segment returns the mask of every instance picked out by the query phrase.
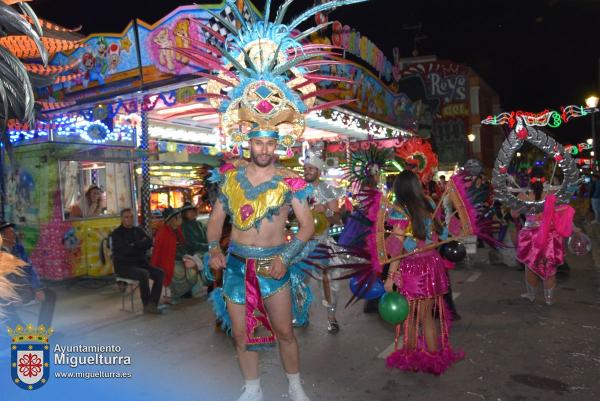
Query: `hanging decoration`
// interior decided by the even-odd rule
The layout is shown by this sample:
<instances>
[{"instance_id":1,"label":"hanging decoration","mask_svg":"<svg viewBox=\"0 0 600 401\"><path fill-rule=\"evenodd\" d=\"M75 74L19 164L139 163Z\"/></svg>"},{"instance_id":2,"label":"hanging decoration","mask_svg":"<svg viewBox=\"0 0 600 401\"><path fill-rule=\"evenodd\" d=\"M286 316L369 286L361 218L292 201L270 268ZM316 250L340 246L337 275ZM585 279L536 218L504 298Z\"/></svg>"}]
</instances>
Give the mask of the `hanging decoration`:
<instances>
[{"instance_id":1,"label":"hanging decoration","mask_svg":"<svg viewBox=\"0 0 600 401\"><path fill-rule=\"evenodd\" d=\"M574 156L586 150L593 150L593 144L583 143L581 143L577 145L565 145L565 150Z\"/></svg>"},{"instance_id":2,"label":"hanging decoration","mask_svg":"<svg viewBox=\"0 0 600 401\"><path fill-rule=\"evenodd\" d=\"M573 118L582 117L599 110L596 108L587 108L583 106L569 105L570 106L561 107L560 111L550 110L545 110L539 113L520 111L507 112L501 113L496 116L491 115L482 121L482 124L491 125L503 125L507 124L512 129L518 121L520 119L525 126L530 127L532 126L556 128L569 121Z\"/></svg>"},{"instance_id":3,"label":"hanging decoration","mask_svg":"<svg viewBox=\"0 0 600 401\"><path fill-rule=\"evenodd\" d=\"M497 157L493 171L492 184L494 188L495 198L509 208L516 210L521 210L525 213L539 213L543 211L545 201L526 201L519 199L516 195L509 191L508 184L509 177L508 168L517 151L527 142L538 148L554 159L557 165L563 172L564 178L559 190L555 193L558 203L568 203L573 193L577 190L579 183L579 176L577 166L574 160L562 145L535 127L526 125L526 119L518 117L517 122L502 145Z\"/></svg>"},{"instance_id":4,"label":"hanging decoration","mask_svg":"<svg viewBox=\"0 0 600 401\"><path fill-rule=\"evenodd\" d=\"M369 136L375 137L396 138L402 138L410 135L408 131L385 125L373 120L366 116L361 116L334 109L317 110L313 115L318 119L324 119L335 123L343 128L353 128L355 127L367 131Z\"/></svg>"},{"instance_id":5,"label":"hanging decoration","mask_svg":"<svg viewBox=\"0 0 600 401\"><path fill-rule=\"evenodd\" d=\"M161 141L151 140L149 144L149 150L152 152L172 152L192 154L201 154L211 156L215 156L219 158L227 158L231 157L230 152L224 152L220 149L214 146L208 146L185 144L178 143L167 141ZM249 156L249 152L243 155L245 156Z\"/></svg>"}]
</instances>

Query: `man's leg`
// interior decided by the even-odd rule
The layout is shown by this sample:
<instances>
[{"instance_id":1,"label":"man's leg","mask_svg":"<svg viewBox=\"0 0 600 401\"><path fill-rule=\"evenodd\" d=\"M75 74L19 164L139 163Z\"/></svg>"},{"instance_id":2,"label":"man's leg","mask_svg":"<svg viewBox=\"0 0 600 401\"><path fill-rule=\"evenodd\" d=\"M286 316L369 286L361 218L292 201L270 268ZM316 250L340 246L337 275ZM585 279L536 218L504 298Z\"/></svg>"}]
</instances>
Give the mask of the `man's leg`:
<instances>
[{"instance_id":1,"label":"man's leg","mask_svg":"<svg viewBox=\"0 0 600 401\"><path fill-rule=\"evenodd\" d=\"M293 331L292 322L292 317L291 296L289 287L287 287L268 298L265 302L271 325L278 339L280 353L284 369L289 381L289 396L292 401L310 401L304 391L300 380L299 367L299 354L298 345Z\"/></svg>"},{"instance_id":2,"label":"man's leg","mask_svg":"<svg viewBox=\"0 0 600 401\"><path fill-rule=\"evenodd\" d=\"M38 320L38 325L44 324L46 327L50 327L51 325L55 308L56 298L56 293L52 290L46 289L44 290L45 298L41 305Z\"/></svg>"},{"instance_id":3,"label":"man's leg","mask_svg":"<svg viewBox=\"0 0 600 401\"><path fill-rule=\"evenodd\" d=\"M280 352L284 369L288 373L299 373L298 345L293 331L292 322L291 296L289 288L285 288L265 300L265 304L272 327L278 339Z\"/></svg>"},{"instance_id":4,"label":"man's leg","mask_svg":"<svg viewBox=\"0 0 600 401\"><path fill-rule=\"evenodd\" d=\"M246 306L227 301L227 308L232 324L232 331L241 370L245 380L245 388L244 392L237 401L263 401L263 395L260 384L259 371L259 357L258 352L252 351L248 351L246 347Z\"/></svg>"},{"instance_id":5,"label":"man's leg","mask_svg":"<svg viewBox=\"0 0 600 401\"><path fill-rule=\"evenodd\" d=\"M232 323L232 332L235 342L236 350L243 376L247 380L254 380L259 378L259 357L258 352L252 351L248 351L246 348L246 306L244 305L236 304L229 301L227 303L227 307Z\"/></svg>"},{"instance_id":6,"label":"man's leg","mask_svg":"<svg viewBox=\"0 0 600 401\"><path fill-rule=\"evenodd\" d=\"M148 265L146 268L149 274L149 276L153 282L152 288L149 297L149 301L158 306L160 299L162 292L162 285L164 278L164 272L162 269L154 267Z\"/></svg>"},{"instance_id":7,"label":"man's leg","mask_svg":"<svg viewBox=\"0 0 600 401\"><path fill-rule=\"evenodd\" d=\"M336 314L338 295L338 290L339 282L333 280L332 273L326 270L322 274L322 279L321 283L322 285L323 305L327 308L328 327L327 329L330 334L337 334L339 331L339 325L336 318Z\"/></svg>"},{"instance_id":8,"label":"man's leg","mask_svg":"<svg viewBox=\"0 0 600 401\"><path fill-rule=\"evenodd\" d=\"M139 282L139 286L141 299L144 306L147 306L149 301L150 296L149 281L150 275L149 271L145 268L136 266L119 266L116 270L117 275L120 277L136 280Z\"/></svg>"}]
</instances>

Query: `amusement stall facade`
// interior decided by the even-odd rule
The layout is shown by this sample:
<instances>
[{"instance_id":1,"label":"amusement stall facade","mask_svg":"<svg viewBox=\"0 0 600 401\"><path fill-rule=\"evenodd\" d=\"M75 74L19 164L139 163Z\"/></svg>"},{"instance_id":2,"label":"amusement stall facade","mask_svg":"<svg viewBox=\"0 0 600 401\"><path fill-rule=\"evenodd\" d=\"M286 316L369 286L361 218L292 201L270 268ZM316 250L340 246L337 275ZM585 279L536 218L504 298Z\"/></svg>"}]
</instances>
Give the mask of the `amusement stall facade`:
<instances>
[{"instance_id":1,"label":"amusement stall facade","mask_svg":"<svg viewBox=\"0 0 600 401\"><path fill-rule=\"evenodd\" d=\"M119 223L119 211L130 206L139 214L143 226L150 232L153 219L152 210L168 205L176 207L194 194L185 188L201 185L203 175L207 167L216 166L232 149L220 132L218 119L205 92L207 71L200 70L186 49L210 43L213 34L227 35L221 19L233 20L229 7L223 2L217 5L181 6L152 25L135 19L120 34L106 33L89 35L75 51L56 54L50 64L79 63L78 79L73 82L51 86L43 95L61 107L49 111L33 127L13 126L10 133L15 155L4 165L4 186L8 198L4 210L6 218L17 223L25 247L42 278L56 280L87 276L98 277L113 273L107 236ZM394 109L394 98L378 99L386 105L387 117L367 107L337 107L332 110L313 112L307 119L306 139L334 143L357 143L411 136L414 116ZM392 92L361 60L343 67L358 71L379 91ZM92 214L87 214L86 191L97 186L102 192L101 209ZM295 164L303 148L296 148L291 158L281 151L281 162ZM247 18L258 11L247 2L241 2L241 10ZM331 150L344 158L348 156L349 148ZM369 96L363 96L359 103L370 102Z\"/></svg>"}]
</instances>

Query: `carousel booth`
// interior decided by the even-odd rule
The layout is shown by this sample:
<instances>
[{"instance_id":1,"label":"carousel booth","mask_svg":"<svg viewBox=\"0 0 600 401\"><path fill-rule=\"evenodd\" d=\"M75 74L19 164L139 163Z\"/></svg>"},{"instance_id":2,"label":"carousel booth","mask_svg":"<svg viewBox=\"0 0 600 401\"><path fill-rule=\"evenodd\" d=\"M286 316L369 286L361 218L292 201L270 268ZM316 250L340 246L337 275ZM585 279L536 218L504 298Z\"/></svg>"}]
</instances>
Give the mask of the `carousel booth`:
<instances>
[{"instance_id":1,"label":"carousel booth","mask_svg":"<svg viewBox=\"0 0 600 401\"><path fill-rule=\"evenodd\" d=\"M10 132L15 151L11 158L5 154L5 182L7 197L5 211L7 219L15 223L32 262L43 279L58 280L86 276L96 277L112 274L113 269L108 252L106 239L109 233L120 224L119 213L121 209L132 206L132 153L138 119L133 115L114 110L111 105L102 105L111 110L100 120L94 120L100 116L93 108L55 116L47 123L40 123L33 129L25 131L14 129Z\"/></svg>"}]
</instances>

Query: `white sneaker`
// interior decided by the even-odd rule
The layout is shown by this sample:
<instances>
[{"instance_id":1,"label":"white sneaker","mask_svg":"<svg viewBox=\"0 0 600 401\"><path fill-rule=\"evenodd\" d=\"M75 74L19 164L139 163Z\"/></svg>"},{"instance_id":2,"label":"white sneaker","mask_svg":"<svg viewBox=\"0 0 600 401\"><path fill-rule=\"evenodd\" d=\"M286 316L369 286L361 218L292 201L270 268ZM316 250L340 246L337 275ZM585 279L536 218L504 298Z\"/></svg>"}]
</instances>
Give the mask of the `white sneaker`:
<instances>
[{"instance_id":1,"label":"white sneaker","mask_svg":"<svg viewBox=\"0 0 600 401\"><path fill-rule=\"evenodd\" d=\"M531 303L535 302L535 294L527 293L527 292L520 295L522 299L523 298L528 299Z\"/></svg>"},{"instance_id":2,"label":"white sneaker","mask_svg":"<svg viewBox=\"0 0 600 401\"><path fill-rule=\"evenodd\" d=\"M310 401L310 400L304 391L302 385L298 383L299 384L290 384L288 393L291 401Z\"/></svg>"},{"instance_id":3,"label":"white sneaker","mask_svg":"<svg viewBox=\"0 0 600 401\"><path fill-rule=\"evenodd\" d=\"M262 388L260 387L249 388L244 386L244 391L241 396L236 400L239 401L262 401L264 400L263 395Z\"/></svg>"}]
</instances>

